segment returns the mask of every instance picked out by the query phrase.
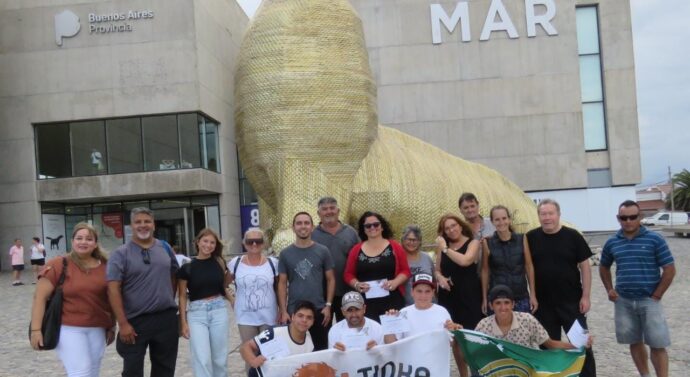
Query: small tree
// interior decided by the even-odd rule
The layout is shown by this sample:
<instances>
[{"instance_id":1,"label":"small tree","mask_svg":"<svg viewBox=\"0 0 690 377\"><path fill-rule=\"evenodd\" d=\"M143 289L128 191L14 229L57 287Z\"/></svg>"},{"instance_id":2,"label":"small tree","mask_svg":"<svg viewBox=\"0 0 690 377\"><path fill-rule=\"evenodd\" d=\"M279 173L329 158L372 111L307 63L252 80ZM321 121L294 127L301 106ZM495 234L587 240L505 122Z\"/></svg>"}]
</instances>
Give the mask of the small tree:
<instances>
[{"instance_id":1,"label":"small tree","mask_svg":"<svg viewBox=\"0 0 690 377\"><path fill-rule=\"evenodd\" d=\"M683 169L682 171L674 175L672 181L672 185L674 185L673 196L675 210L682 211L690 211L690 171ZM669 210L671 207L671 199L669 195L666 201L666 206Z\"/></svg>"}]
</instances>

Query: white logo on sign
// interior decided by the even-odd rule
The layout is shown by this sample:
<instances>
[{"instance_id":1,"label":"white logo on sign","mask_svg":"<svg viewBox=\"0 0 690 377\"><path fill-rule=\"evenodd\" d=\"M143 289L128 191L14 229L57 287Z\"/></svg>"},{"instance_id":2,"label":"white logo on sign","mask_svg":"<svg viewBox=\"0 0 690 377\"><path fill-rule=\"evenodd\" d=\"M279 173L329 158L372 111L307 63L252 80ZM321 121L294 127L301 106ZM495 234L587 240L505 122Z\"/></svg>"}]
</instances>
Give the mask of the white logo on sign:
<instances>
[{"instance_id":1,"label":"white logo on sign","mask_svg":"<svg viewBox=\"0 0 690 377\"><path fill-rule=\"evenodd\" d=\"M55 15L55 41L58 46L62 46L62 38L68 38L73 37L79 32L81 28L80 21L79 17L73 12L68 10L64 10L64 11Z\"/></svg>"}]
</instances>

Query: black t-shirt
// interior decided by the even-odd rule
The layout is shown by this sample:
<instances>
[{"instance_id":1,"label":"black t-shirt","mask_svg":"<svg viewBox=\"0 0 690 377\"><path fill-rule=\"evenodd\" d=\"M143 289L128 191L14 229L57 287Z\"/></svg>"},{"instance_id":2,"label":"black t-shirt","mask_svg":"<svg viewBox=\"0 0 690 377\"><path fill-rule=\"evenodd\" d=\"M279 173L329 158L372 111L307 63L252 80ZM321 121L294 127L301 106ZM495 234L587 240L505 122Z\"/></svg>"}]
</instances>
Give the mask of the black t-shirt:
<instances>
[{"instance_id":1,"label":"black t-shirt","mask_svg":"<svg viewBox=\"0 0 690 377\"><path fill-rule=\"evenodd\" d=\"M578 263L584 261L590 257L592 253L584 238L576 230L564 226L555 234L547 234L540 228L533 229L526 234L530 249L535 272L535 281L537 298L540 303L579 302L582 295L582 288Z\"/></svg>"},{"instance_id":2,"label":"black t-shirt","mask_svg":"<svg viewBox=\"0 0 690 377\"><path fill-rule=\"evenodd\" d=\"M187 280L187 285L190 301L201 299L217 295L225 295L223 283L224 283L224 271L221 267L219 262L214 258L206 259L194 259L189 263L184 265L177 271L177 279Z\"/></svg>"}]
</instances>

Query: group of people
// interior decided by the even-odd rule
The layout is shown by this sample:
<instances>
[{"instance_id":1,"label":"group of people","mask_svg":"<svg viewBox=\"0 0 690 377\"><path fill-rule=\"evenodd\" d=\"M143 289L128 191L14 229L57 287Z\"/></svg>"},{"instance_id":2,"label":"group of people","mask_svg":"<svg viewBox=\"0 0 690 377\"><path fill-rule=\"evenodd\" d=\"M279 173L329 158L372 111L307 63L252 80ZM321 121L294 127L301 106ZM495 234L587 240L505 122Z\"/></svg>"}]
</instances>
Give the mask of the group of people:
<instances>
[{"instance_id":1,"label":"group of people","mask_svg":"<svg viewBox=\"0 0 690 377\"><path fill-rule=\"evenodd\" d=\"M21 239L18 238L14 240L14 244L10 248L9 253L11 260L13 275L13 279L12 286L16 286L25 285L21 279L21 274L25 267L24 256L24 250ZM33 279L32 284L36 284L40 268L45 265L46 250L39 237L33 237L31 251L30 259L33 275Z\"/></svg>"},{"instance_id":2,"label":"group of people","mask_svg":"<svg viewBox=\"0 0 690 377\"><path fill-rule=\"evenodd\" d=\"M317 204L318 225L308 212L298 212L293 219L294 243L281 251L277 259L264 254L267 240L261 228L249 228L242 239L245 253L226 262L222 255L223 244L215 231L204 228L194 241L198 256L180 266L170 245L153 237L155 227L153 211L143 207L131 210L132 239L105 257L96 230L85 222L76 226L72 235L72 250L67 257L61 338L56 350L69 376L97 376L105 346L116 340L117 351L123 359L123 376L142 376L147 348L151 359L151 376L174 376L179 336L189 339L194 376L227 376L229 329L227 301L232 304L242 344L240 350L248 375L254 375L266 359L261 353L262 344L279 337L287 343L291 354L334 348L345 351L342 335L349 329L367 329L367 349L432 329L473 329L532 348L572 348L572 344L560 341L562 329L567 332L576 320L586 330L586 315L590 308L591 271L589 260L592 252L580 233L561 224L559 203L548 199L538 204L540 226L522 235L513 231L510 210L502 205L491 209L488 220L480 217L477 197L464 192L458 202L462 218L450 213L439 218L434 259L421 250L423 233L417 224L404 227L400 241L394 240L390 224L381 214L366 211L357 221L357 229L341 222L336 198L322 197ZM660 301L675 275L672 256L662 237L640 225L639 206L628 200L619 207L620 231L607 242L602 252L600 276L616 309L616 332L619 343L629 344L633 359L642 377L648 375L646 343L651 349L651 360L658 376L667 376L669 336ZM38 350L42 344L41 321L46 303L54 291L63 267L62 258L53 258L40 272L32 313L31 345ZM383 334L379 316L404 314L412 325L409 334ZM478 373L469 369L461 350L451 341L453 353L462 377ZM581 376L597 375L590 342ZM615 288L609 268L615 261L617 265Z\"/></svg>"}]
</instances>

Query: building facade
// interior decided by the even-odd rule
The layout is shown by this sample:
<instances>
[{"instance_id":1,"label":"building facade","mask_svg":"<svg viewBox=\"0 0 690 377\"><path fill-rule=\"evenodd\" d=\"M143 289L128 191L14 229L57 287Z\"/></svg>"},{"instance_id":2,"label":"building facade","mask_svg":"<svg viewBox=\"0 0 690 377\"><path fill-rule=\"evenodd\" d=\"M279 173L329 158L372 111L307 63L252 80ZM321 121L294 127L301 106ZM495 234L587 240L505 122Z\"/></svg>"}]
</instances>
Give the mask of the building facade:
<instances>
[{"instance_id":1,"label":"building facade","mask_svg":"<svg viewBox=\"0 0 690 377\"><path fill-rule=\"evenodd\" d=\"M235 0L0 1L0 212L0 244L7 248L19 237L26 246L34 235L43 238L52 254L68 250L71 228L78 221L91 221L103 234L101 242L110 250L129 238L129 209L148 205L156 211L157 236L193 255L193 235L206 225L218 229L233 249L239 247L240 229L257 220L254 194L238 168L233 117L234 63L248 19ZM615 209L622 200L634 198L634 186L641 179L630 5L628 1L506 0L445 1L435 0L350 0L362 19L371 64L378 87L378 121L431 143L455 155L493 167L522 187L536 201L550 196L562 202L563 217L583 230L616 229ZM6 251L1 258L3 270L9 267Z\"/></svg>"},{"instance_id":2,"label":"building facade","mask_svg":"<svg viewBox=\"0 0 690 377\"><path fill-rule=\"evenodd\" d=\"M0 178L0 245L10 245L15 237L23 239L26 250L33 235L44 239L49 255L69 250L72 226L79 221L90 221L102 232L100 242L109 250L122 244L129 236L129 209L145 205L156 211L156 235L189 254L194 254L193 236L206 225L219 230L225 239L238 243L240 226L237 164L233 119L233 77L236 55L249 19L234 0L60 1L0 2L0 143L3 172ZM7 270L9 261L4 251L1 266Z\"/></svg>"}]
</instances>

